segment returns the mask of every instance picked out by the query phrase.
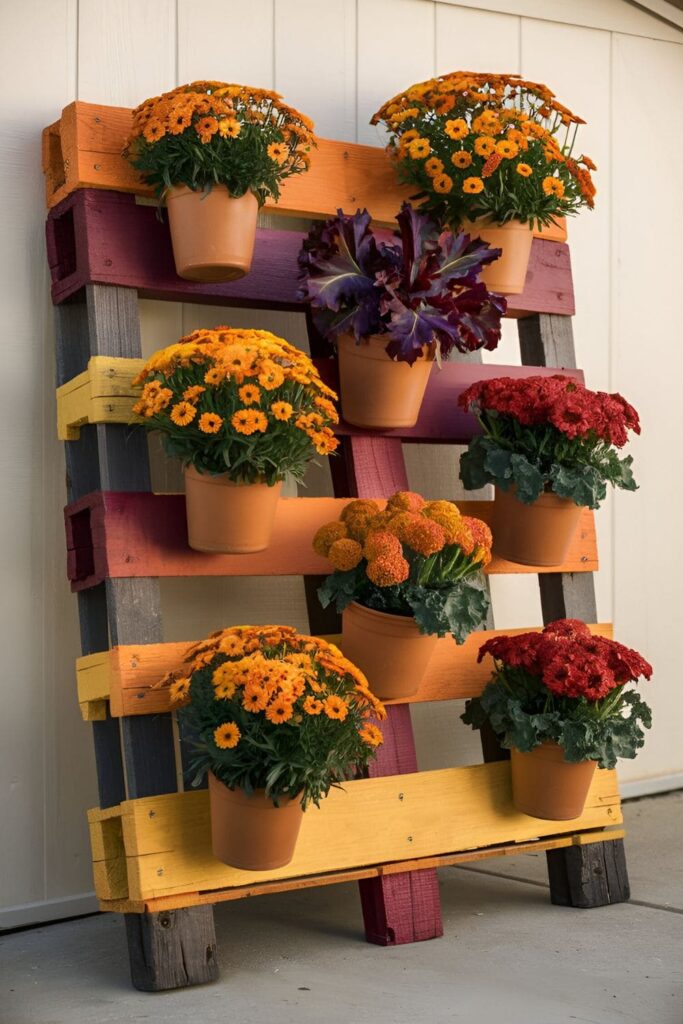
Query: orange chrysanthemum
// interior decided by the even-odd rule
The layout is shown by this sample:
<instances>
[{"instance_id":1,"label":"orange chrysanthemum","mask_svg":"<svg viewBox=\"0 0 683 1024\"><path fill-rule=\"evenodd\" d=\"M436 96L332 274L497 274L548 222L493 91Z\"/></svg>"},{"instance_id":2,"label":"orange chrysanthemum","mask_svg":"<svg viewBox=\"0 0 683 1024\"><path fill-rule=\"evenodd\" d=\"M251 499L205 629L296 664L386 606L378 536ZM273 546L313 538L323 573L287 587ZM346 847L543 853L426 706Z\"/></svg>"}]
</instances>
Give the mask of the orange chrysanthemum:
<instances>
[{"instance_id":1,"label":"orange chrysanthemum","mask_svg":"<svg viewBox=\"0 0 683 1024\"><path fill-rule=\"evenodd\" d=\"M283 401L278 401L271 404L270 409L275 419L281 421L286 422L291 419L294 411L293 407L289 402Z\"/></svg>"},{"instance_id":2,"label":"orange chrysanthemum","mask_svg":"<svg viewBox=\"0 0 683 1024\"><path fill-rule=\"evenodd\" d=\"M320 527L314 536L313 541L313 550L322 557L326 558L333 543L348 536L347 526L342 522L334 521L326 524Z\"/></svg>"},{"instance_id":3,"label":"orange chrysanthemum","mask_svg":"<svg viewBox=\"0 0 683 1024\"><path fill-rule=\"evenodd\" d=\"M410 567L407 561L400 555L390 555L374 558L367 563L366 573L369 579L377 586L382 587L398 585L408 579Z\"/></svg>"},{"instance_id":4,"label":"orange chrysanthemum","mask_svg":"<svg viewBox=\"0 0 683 1024\"><path fill-rule=\"evenodd\" d=\"M231 419L231 423L234 429L239 433L246 435L251 435L257 432L264 433L267 429L268 424L265 414L259 411L247 409L235 411Z\"/></svg>"},{"instance_id":5,"label":"orange chrysanthemum","mask_svg":"<svg viewBox=\"0 0 683 1024\"><path fill-rule=\"evenodd\" d=\"M456 167L460 169L465 169L472 165L472 157L470 153L464 150L460 150L453 153L451 157L451 161L454 165Z\"/></svg>"},{"instance_id":6,"label":"orange chrysanthemum","mask_svg":"<svg viewBox=\"0 0 683 1024\"><path fill-rule=\"evenodd\" d=\"M424 138L416 138L409 143L408 150L409 156L413 159L425 159L429 154L431 150L431 146L428 140Z\"/></svg>"},{"instance_id":7,"label":"orange chrysanthemum","mask_svg":"<svg viewBox=\"0 0 683 1024\"><path fill-rule=\"evenodd\" d=\"M267 153L270 158L279 165L281 165L285 163L288 157L288 149L284 144L275 142L270 144L267 148Z\"/></svg>"},{"instance_id":8,"label":"orange chrysanthemum","mask_svg":"<svg viewBox=\"0 0 683 1024\"><path fill-rule=\"evenodd\" d=\"M484 181L479 177L473 176L465 179L463 183L463 192L470 194L478 194L484 190Z\"/></svg>"},{"instance_id":9,"label":"orange chrysanthemum","mask_svg":"<svg viewBox=\"0 0 683 1024\"><path fill-rule=\"evenodd\" d=\"M214 731L213 737L216 745L219 749L232 749L238 745L241 735L241 733L236 723L232 722L228 722L217 727Z\"/></svg>"},{"instance_id":10,"label":"orange chrysanthemum","mask_svg":"<svg viewBox=\"0 0 683 1024\"><path fill-rule=\"evenodd\" d=\"M433 179L433 185L434 191L440 194L447 194L451 192L453 185L452 179L449 175L441 174Z\"/></svg>"},{"instance_id":11,"label":"orange chrysanthemum","mask_svg":"<svg viewBox=\"0 0 683 1024\"><path fill-rule=\"evenodd\" d=\"M246 384L238 389L238 394L241 401L247 406L252 404L259 403L261 396L261 391L256 385Z\"/></svg>"},{"instance_id":12,"label":"orange chrysanthemum","mask_svg":"<svg viewBox=\"0 0 683 1024\"><path fill-rule=\"evenodd\" d=\"M274 699L268 706L266 713L266 718L272 723L277 725L282 724L290 720L293 715L293 706L292 702L281 696Z\"/></svg>"},{"instance_id":13,"label":"orange chrysanthemum","mask_svg":"<svg viewBox=\"0 0 683 1024\"><path fill-rule=\"evenodd\" d=\"M190 424L194 419L197 413L195 406L186 401L181 401L172 407L170 415L171 420L178 426L184 427Z\"/></svg>"},{"instance_id":14,"label":"orange chrysanthemum","mask_svg":"<svg viewBox=\"0 0 683 1024\"><path fill-rule=\"evenodd\" d=\"M366 558L370 560L395 556L402 554L401 543L397 536L385 530L377 530L369 533L366 538L363 553Z\"/></svg>"},{"instance_id":15,"label":"orange chrysanthemum","mask_svg":"<svg viewBox=\"0 0 683 1024\"><path fill-rule=\"evenodd\" d=\"M201 415L198 424L200 431L207 434L215 434L219 432L223 424L223 420L222 417L215 413L206 412Z\"/></svg>"},{"instance_id":16,"label":"orange chrysanthemum","mask_svg":"<svg viewBox=\"0 0 683 1024\"><path fill-rule=\"evenodd\" d=\"M223 138L235 138L239 136L241 132L241 123L235 118L223 118L218 124L218 133Z\"/></svg>"},{"instance_id":17,"label":"orange chrysanthemum","mask_svg":"<svg viewBox=\"0 0 683 1024\"><path fill-rule=\"evenodd\" d=\"M446 121L444 128L446 135L453 140L459 140L466 137L469 133L469 129L466 122L463 118L458 118L456 119Z\"/></svg>"},{"instance_id":18,"label":"orange chrysanthemum","mask_svg":"<svg viewBox=\"0 0 683 1024\"><path fill-rule=\"evenodd\" d=\"M383 743L383 736L381 730L376 726L370 723L365 723L359 731L359 735L362 740L374 748Z\"/></svg>"},{"instance_id":19,"label":"orange chrysanthemum","mask_svg":"<svg viewBox=\"0 0 683 1024\"><path fill-rule=\"evenodd\" d=\"M494 137L487 135L482 135L475 140L474 147L475 152L478 156L487 157L491 155L496 150L496 143Z\"/></svg>"},{"instance_id":20,"label":"orange chrysanthemum","mask_svg":"<svg viewBox=\"0 0 683 1024\"><path fill-rule=\"evenodd\" d=\"M523 162L516 165L516 171L520 176L528 178L533 174L533 168L528 164Z\"/></svg>"},{"instance_id":21,"label":"orange chrysanthemum","mask_svg":"<svg viewBox=\"0 0 683 1024\"><path fill-rule=\"evenodd\" d=\"M171 683L169 691L170 703L180 703L187 699L189 695L190 685L190 679L186 677L178 677Z\"/></svg>"},{"instance_id":22,"label":"orange chrysanthemum","mask_svg":"<svg viewBox=\"0 0 683 1024\"><path fill-rule=\"evenodd\" d=\"M322 701L309 695L305 699L303 703L303 711L310 716L317 716L321 714L324 706Z\"/></svg>"},{"instance_id":23,"label":"orange chrysanthemum","mask_svg":"<svg viewBox=\"0 0 683 1024\"><path fill-rule=\"evenodd\" d=\"M323 701L323 710L327 717L334 720L344 721L349 713L349 706L344 699L336 695L331 695Z\"/></svg>"},{"instance_id":24,"label":"orange chrysanthemum","mask_svg":"<svg viewBox=\"0 0 683 1024\"><path fill-rule=\"evenodd\" d=\"M201 394L207 390L203 386L199 385L195 385L187 388L183 393L183 400L193 403L197 401Z\"/></svg>"},{"instance_id":25,"label":"orange chrysanthemum","mask_svg":"<svg viewBox=\"0 0 683 1024\"><path fill-rule=\"evenodd\" d=\"M342 571L348 571L356 567L360 562L363 556L363 548L357 541L350 538L342 538L333 542L329 549L327 556L335 569Z\"/></svg>"}]
</instances>

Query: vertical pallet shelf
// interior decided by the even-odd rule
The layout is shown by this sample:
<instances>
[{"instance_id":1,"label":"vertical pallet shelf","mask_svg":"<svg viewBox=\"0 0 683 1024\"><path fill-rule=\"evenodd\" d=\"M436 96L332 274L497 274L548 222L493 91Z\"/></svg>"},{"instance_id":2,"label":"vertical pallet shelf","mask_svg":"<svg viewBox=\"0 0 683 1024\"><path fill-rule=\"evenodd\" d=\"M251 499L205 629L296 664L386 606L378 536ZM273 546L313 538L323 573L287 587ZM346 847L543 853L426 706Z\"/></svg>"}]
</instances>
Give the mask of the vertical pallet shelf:
<instances>
[{"instance_id":1,"label":"vertical pallet shelf","mask_svg":"<svg viewBox=\"0 0 683 1024\"><path fill-rule=\"evenodd\" d=\"M259 229L253 271L242 281L227 285L194 285L175 276L167 227L131 193L145 193L120 155L131 112L76 102L43 135L48 202L47 242L56 310L59 431L65 441L68 490L69 574L78 597L83 657L79 669L79 700L94 733L101 808L90 816L96 877L102 905L125 911L133 982L140 989L159 990L214 980L218 970L211 903L242 895L354 878L359 879L367 939L386 945L437 937L442 933L436 866L498 853L503 845L547 850L552 901L573 906L596 906L629 898L620 832L602 832L607 824L620 822L618 794L611 773L602 773L590 812L569 832L558 825L538 839L538 821L520 818L463 846L452 828L410 858L396 839L377 851L375 863L358 864L340 849L322 871L314 856L290 879L266 879L250 884L210 865L211 883L198 890L146 888L139 863L126 842L147 799L163 800L163 810L181 822L204 794L176 794L178 777L171 714L166 704L142 685L138 669L149 657L160 675L179 645L163 644L159 576L273 572L231 556L199 557L183 548L182 506L176 497L152 496L145 431L129 426L134 363L141 355L138 297L286 310L301 308L296 297L296 259L302 232L287 229L287 214L319 218L343 207L367 206L380 220L388 221L403 199L381 150L324 141L307 175L286 189L278 209L282 229ZM414 430L377 436L342 427L342 456L333 467L335 495L381 498L408 486L401 441L467 441L472 425L456 408L457 389L485 375L528 369L453 365L433 377L420 421ZM527 367L561 367L576 374L571 324L573 301L568 247L535 238L526 291L514 299L523 361ZM438 773L418 773L408 703L391 705L380 755L368 781L350 784L354 800L371 800L391 786L389 776L404 776L407 795L418 785L462 787L469 794L475 778L484 780L499 823L509 782L505 756L491 735L483 736L485 766ZM592 516L587 516L563 572L538 573L544 621L567 615L596 623L592 572L597 566ZM304 573L311 631L335 633L338 620L320 608L315 595L322 567L305 547L317 515L329 520L329 499L295 499L284 504L282 529L298 539L288 572ZM451 699L478 693L484 680L473 668L478 636L460 654L441 646L424 699ZM157 524L155 543L141 525L151 515ZM519 572L521 567L502 563L492 571ZM334 365L327 359L319 366L334 377ZM312 333L312 354L323 356Z\"/></svg>"}]
</instances>

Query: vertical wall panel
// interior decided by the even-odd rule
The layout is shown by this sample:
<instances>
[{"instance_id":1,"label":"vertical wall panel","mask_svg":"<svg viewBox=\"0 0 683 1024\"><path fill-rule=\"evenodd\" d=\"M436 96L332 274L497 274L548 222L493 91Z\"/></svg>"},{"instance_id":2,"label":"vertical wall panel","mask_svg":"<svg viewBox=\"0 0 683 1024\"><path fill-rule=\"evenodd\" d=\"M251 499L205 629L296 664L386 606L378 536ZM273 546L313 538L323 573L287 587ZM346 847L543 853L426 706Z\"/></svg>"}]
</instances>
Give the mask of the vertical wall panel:
<instances>
[{"instance_id":1,"label":"vertical wall panel","mask_svg":"<svg viewBox=\"0 0 683 1024\"><path fill-rule=\"evenodd\" d=\"M275 15L275 88L294 106L314 119L316 132L321 136L350 141L356 140L356 0L327 0L323 5L317 0L299 0L295 5L287 0L276 0ZM313 28L317 39L326 41L315 46L310 39Z\"/></svg>"},{"instance_id":2,"label":"vertical wall panel","mask_svg":"<svg viewBox=\"0 0 683 1024\"><path fill-rule=\"evenodd\" d=\"M76 10L71 0L28 0L18 8L4 4L0 51L4 100L0 124L0 184L4 198L3 230L0 241L3 323L3 392L0 459L4 498L0 515L0 578L2 582L3 713L0 723L0 817L3 841L0 874L0 907L44 901L57 892L77 892L90 888L83 792L91 797L96 787L77 783L81 776L93 778L89 737L82 732L73 692L71 655L76 645L76 619L64 579L64 548L58 525L65 496L62 455L55 436L53 319L48 297L48 270L45 257L43 179L41 169L41 129L74 97L75 85ZM59 849L51 842L60 822L63 830Z\"/></svg>"},{"instance_id":3,"label":"vertical wall panel","mask_svg":"<svg viewBox=\"0 0 683 1024\"><path fill-rule=\"evenodd\" d=\"M637 762L623 762L622 773L627 779L683 771L683 746L680 739L681 691L679 644L683 558L679 541L683 484L681 474L680 421L683 350L681 346L681 283L683 279L683 200L680 173L683 162L683 137L672 123L672 105L663 99L683 96L683 46L616 35L613 42L612 121L613 168L612 271L614 321L612 355L612 379L641 412L644 434L632 446L640 492L615 496L615 621L621 640L642 650L655 665L655 681L644 688L654 711L654 727Z\"/></svg>"},{"instance_id":4,"label":"vertical wall panel","mask_svg":"<svg viewBox=\"0 0 683 1024\"><path fill-rule=\"evenodd\" d=\"M434 74L435 66L435 5L421 0L358 0L358 142L374 145L383 145L383 131L369 124L370 118L382 103L403 89Z\"/></svg>"},{"instance_id":5,"label":"vertical wall panel","mask_svg":"<svg viewBox=\"0 0 683 1024\"><path fill-rule=\"evenodd\" d=\"M176 21L175 0L115 0L79 0L78 69L78 98L88 102L135 107L141 100L175 87L175 43Z\"/></svg>"},{"instance_id":6,"label":"vertical wall panel","mask_svg":"<svg viewBox=\"0 0 683 1024\"><path fill-rule=\"evenodd\" d=\"M477 72L494 71L518 74L520 58L519 40L521 19L517 16L436 3L436 73L443 74L457 70L465 70Z\"/></svg>"},{"instance_id":7,"label":"vertical wall panel","mask_svg":"<svg viewBox=\"0 0 683 1024\"><path fill-rule=\"evenodd\" d=\"M243 2L220 0L178 0L178 82L208 79L272 88L273 78L273 12L274 0L247 0Z\"/></svg>"}]
</instances>

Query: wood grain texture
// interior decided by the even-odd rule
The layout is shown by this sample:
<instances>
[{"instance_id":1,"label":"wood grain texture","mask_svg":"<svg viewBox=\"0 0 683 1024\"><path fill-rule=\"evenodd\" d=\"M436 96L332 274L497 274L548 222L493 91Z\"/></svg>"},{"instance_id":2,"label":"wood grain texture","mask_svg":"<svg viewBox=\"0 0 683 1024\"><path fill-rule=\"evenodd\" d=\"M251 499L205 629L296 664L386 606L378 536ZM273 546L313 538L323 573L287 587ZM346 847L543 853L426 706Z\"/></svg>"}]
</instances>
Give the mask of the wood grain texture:
<instances>
[{"instance_id":1,"label":"wood grain texture","mask_svg":"<svg viewBox=\"0 0 683 1024\"><path fill-rule=\"evenodd\" d=\"M168 711L170 707L168 689L158 684L167 673L182 669L191 641L181 642L120 645L108 651L97 652L79 658L76 665L78 700L82 705L99 701L109 701L112 716L150 714ZM466 698L479 695L491 675L492 663L485 658L480 664L477 659L479 647L495 635L517 635L528 630L522 629L473 632L462 645L458 645L449 637L440 638L417 693L409 698L387 704L431 702ZM612 624L590 625L591 632L598 636L612 637ZM338 645L344 644L340 634L325 637Z\"/></svg>"},{"instance_id":2,"label":"wood grain texture","mask_svg":"<svg viewBox=\"0 0 683 1024\"><path fill-rule=\"evenodd\" d=\"M158 914L126 914L125 918L131 976L134 987L142 991L164 991L212 982L219 977L216 942L212 906L205 906L166 911Z\"/></svg>"},{"instance_id":3,"label":"wood grain texture","mask_svg":"<svg viewBox=\"0 0 683 1024\"><path fill-rule=\"evenodd\" d=\"M134 288L145 298L280 310L304 309L297 295L297 257L303 237L302 231L283 228L258 228L251 272L239 281L226 284L195 283L182 280L176 275L167 222L159 219L153 206L136 204L134 197L119 193L87 189L75 192L49 213L46 228L48 257L52 279L52 296L55 303L64 302L90 282ZM508 317L524 317L534 313L572 314L574 310L570 255L567 245L534 238L525 290L520 296L510 296Z\"/></svg>"},{"instance_id":4,"label":"wood grain texture","mask_svg":"<svg viewBox=\"0 0 683 1024\"><path fill-rule=\"evenodd\" d=\"M121 842L126 860L128 898L142 900L188 892L226 888L422 857L441 855L516 841L521 842L621 823L621 815L615 772L597 771L582 817L572 822L540 821L517 812L512 805L509 764L500 763L351 781L325 798L320 809L310 808L304 818L294 858L289 865L266 872L250 872L226 866L211 855L208 793L200 791L127 801L116 810L88 812L91 823L121 816ZM114 858L121 855L120 846L111 851ZM434 806L441 807L440 815L434 815ZM99 852L107 860L110 852Z\"/></svg>"},{"instance_id":5,"label":"wood grain texture","mask_svg":"<svg viewBox=\"0 0 683 1024\"><path fill-rule=\"evenodd\" d=\"M623 828L596 829L519 843L501 844L473 850L351 869L271 882L257 882L243 887L204 891L197 891L145 900L132 900L126 897L98 901L102 911L143 913L157 912L191 906L203 906L217 902L231 901L257 895L304 889L353 881L388 880L394 875L400 875L461 864L484 861L492 857L513 856L524 853L536 853L590 843L612 842L624 836Z\"/></svg>"},{"instance_id":6,"label":"wood grain texture","mask_svg":"<svg viewBox=\"0 0 683 1024\"><path fill-rule=\"evenodd\" d=\"M335 431L338 436L357 436L375 440L379 437L399 438L404 441L466 444L482 429L475 417L461 409L458 403L459 396L473 383L506 375L518 379L535 374L549 376L556 372L553 368L536 370L515 366L445 362L440 369L435 365L431 373L416 427L381 431L367 431L347 424L342 420ZM133 413L133 406L140 396L140 390L132 387L132 381L145 365L145 360L95 355L88 362L87 369L57 388L57 425L59 438L63 440L78 440L82 425L100 423L139 424L143 421ZM339 390L338 365L335 359L316 359L315 363L325 383L335 391ZM582 371L572 369L568 374L583 383Z\"/></svg>"},{"instance_id":7,"label":"wood grain texture","mask_svg":"<svg viewBox=\"0 0 683 1024\"><path fill-rule=\"evenodd\" d=\"M630 890L623 838L618 838L606 843L591 843L546 853L552 904L585 909L629 901Z\"/></svg>"},{"instance_id":8,"label":"wood grain texture","mask_svg":"<svg viewBox=\"0 0 683 1024\"><path fill-rule=\"evenodd\" d=\"M311 544L314 533L320 525L337 518L347 499L313 498L281 499L277 510L272 545L265 551L247 555L209 555L191 550L187 545L184 496L104 491L93 493L68 506L65 511L67 543L67 572L74 592L95 585L104 579L146 577L289 575L329 573L329 563L313 551ZM569 572L589 572L598 567L593 513L585 509L562 570ZM550 569L520 565L495 557L487 568L487 573L536 573ZM493 502L483 501L457 503L463 513L491 522ZM384 463L379 472L389 472ZM401 444L388 439L386 445ZM354 446L365 439L353 439Z\"/></svg>"}]
</instances>

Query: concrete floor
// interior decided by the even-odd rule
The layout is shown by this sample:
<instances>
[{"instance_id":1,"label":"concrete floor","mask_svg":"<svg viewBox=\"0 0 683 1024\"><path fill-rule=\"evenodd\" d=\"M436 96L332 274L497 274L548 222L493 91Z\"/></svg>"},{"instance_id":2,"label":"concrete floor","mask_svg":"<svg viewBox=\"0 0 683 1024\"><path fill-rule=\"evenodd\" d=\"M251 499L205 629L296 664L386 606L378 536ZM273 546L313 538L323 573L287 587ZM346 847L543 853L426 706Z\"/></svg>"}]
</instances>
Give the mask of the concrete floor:
<instances>
[{"instance_id":1,"label":"concrete floor","mask_svg":"<svg viewBox=\"0 0 683 1024\"><path fill-rule=\"evenodd\" d=\"M346 885L272 896L217 906L216 917L222 977L214 986L153 995L136 992L129 984L122 920L113 915L101 915L17 933L0 939L0 1024L113 1024L142 1021L169 1024L395 1024L574 1024L683 1024L683 792L626 804L627 851L633 894L632 903L586 911L552 907L545 888L545 855L499 859L441 872L445 936L441 940L385 949L363 943L356 886Z\"/></svg>"}]
</instances>

